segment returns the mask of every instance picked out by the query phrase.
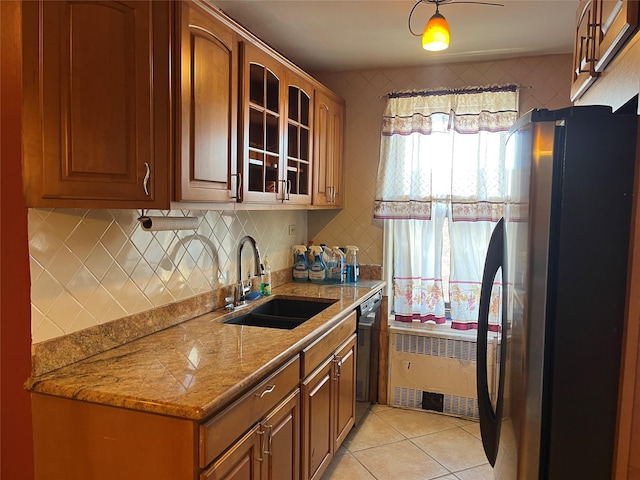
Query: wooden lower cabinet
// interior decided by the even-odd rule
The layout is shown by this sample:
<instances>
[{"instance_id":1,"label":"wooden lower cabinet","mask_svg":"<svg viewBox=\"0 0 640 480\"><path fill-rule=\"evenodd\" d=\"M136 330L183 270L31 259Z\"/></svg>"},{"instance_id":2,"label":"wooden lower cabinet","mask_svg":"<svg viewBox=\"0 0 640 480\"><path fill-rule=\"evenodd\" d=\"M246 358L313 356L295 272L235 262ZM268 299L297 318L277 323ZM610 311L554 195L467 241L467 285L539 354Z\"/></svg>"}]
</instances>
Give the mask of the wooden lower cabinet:
<instances>
[{"instance_id":1,"label":"wooden lower cabinet","mask_svg":"<svg viewBox=\"0 0 640 480\"><path fill-rule=\"evenodd\" d=\"M153 480L157 479L194 480L197 473L194 469L197 453L197 429L194 421L47 395L33 393L31 402L34 446L35 480Z\"/></svg>"},{"instance_id":2,"label":"wooden lower cabinet","mask_svg":"<svg viewBox=\"0 0 640 480\"><path fill-rule=\"evenodd\" d=\"M265 420L262 424L265 446L263 450L264 456L264 479L269 480L298 480L300 476L300 391L296 390L289 398L281 403Z\"/></svg>"},{"instance_id":3,"label":"wooden lower cabinet","mask_svg":"<svg viewBox=\"0 0 640 480\"><path fill-rule=\"evenodd\" d=\"M335 453L353 427L355 422L355 394L356 366L356 338L354 334L338 351L334 357L334 364L337 378L334 378L336 384L334 422L335 428L333 437L334 453Z\"/></svg>"},{"instance_id":4,"label":"wooden lower cabinet","mask_svg":"<svg viewBox=\"0 0 640 480\"><path fill-rule=\"evenodd\" d=\"M320 479L336 452L355 423L355 411L356 337L354 333L310 375L302 382L303 426L302 480Z\"/></svg>"},{"instance_id":5,"label":"wooden lower cabinet","mask_svg":"<svg viewBox=\"0 0 640 480\"><path fill-rule=\"evenodd\" d=\"M308 480L320 478L355 422L356 314L351 312L327 332L220 412L200 421L169 416L36 393L32 393L35 471L36 480L62 479L67 480L153 480L158 479L187 480Z\"/></svg>"},{"instance_id":6,"label":"wooden lower cabinet","mask_svg":"<svg viewBox=\"0 0 640 480\"><path fill-rule=\"evenodd\" d=\"M257 424L235 443L200 476L201 480L299 480L299 425L300 397L298 388L283 401L262 421Z\"/></svg>"},{"instance_id":7,"label":"wooden lower cabinet","mask_svg":"<svg viewBox=\"0 0 640 480\"><path fill-rule=\"evenodd\" d=\"M252 429L232 446L220 459L216 460L212 466L199 477L203 480L236 480L261 479L262 446L261 435L261 425L257 425Z\"/></svg>"}]
</instances>

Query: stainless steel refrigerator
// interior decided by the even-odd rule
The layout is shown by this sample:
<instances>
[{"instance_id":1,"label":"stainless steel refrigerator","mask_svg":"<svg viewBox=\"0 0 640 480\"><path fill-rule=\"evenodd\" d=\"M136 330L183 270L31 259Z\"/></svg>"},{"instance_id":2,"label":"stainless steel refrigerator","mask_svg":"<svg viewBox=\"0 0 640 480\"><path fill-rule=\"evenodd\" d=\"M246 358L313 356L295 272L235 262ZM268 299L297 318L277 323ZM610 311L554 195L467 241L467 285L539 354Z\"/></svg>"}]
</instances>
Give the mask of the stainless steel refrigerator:
<instances>
[{"instance_id":1,"label":"stainless steel refrigerator","mask_svg":"<svg viewBox=\"0 0 640 480\"><path fill-rule=\"evenodd\" d=\"M615 438L622 336L624 323L630 226L637 134L637 116L613 114L609 107L595 106L556 110L533 110L519 119L510 132L507 143L507 197L505 215L494 230L487 253L479 311L477 381L481 431L484 448L496 479L604 480L611 478ZM497 389L487 386L487 322L491 290L496 276L503 281L497 372Z\"/></svg>"}]
</instances>

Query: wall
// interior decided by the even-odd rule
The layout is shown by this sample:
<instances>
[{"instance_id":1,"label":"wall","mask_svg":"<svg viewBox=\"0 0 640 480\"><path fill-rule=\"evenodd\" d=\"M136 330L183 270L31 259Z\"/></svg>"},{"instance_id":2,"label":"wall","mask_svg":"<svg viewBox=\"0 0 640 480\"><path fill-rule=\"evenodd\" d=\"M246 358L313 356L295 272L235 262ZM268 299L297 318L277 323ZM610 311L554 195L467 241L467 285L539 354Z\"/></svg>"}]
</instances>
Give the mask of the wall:
<instances>
[{"instance_id":1,"label":"wall","mask_svg":"<svg viewBox=\"0 0 640 480\"><path fill-rule=\"evenodd\" d=\"M306 211L198 211L144 212L150 215L197 216L199 225L197 230L147 232L142 230L137 219L140 213L134 210L29 209L29 241L31 276L32 329L33 343L41 342L200 294L222 286L237 283L237 243L245 234L255 237L263 259L268 255L273 271L292 265L291 245L306 242L307 220ZM243 272L253 271L253 261L248 244L242 251ZM295 225L295 235L288 235L288 225Z\"/></svg>"},{"instance_id":2,"label":"wall","mask_svg":"<svg viewBox=\"0 0 640 480\"><path fill-rule=\"evenodd\" d=\"M308 212L309 239L331 245L353 244L360 246L359 261L366 264L382 264L382 229L380 224L372 220L372 210L378 161L381 120L386 101L384 95L392 91L416 89L447 88L514 83L524 87L520 92L520 109L522 113L536 107L554 109L569 106L571 67L572 59L570 54L538 56L495 61L446 64L435 66L357 71L324 74L318 73L313 75L346 100L345 165L345 208L340 211L320 211Z\"/></svg>"}]
</instances>

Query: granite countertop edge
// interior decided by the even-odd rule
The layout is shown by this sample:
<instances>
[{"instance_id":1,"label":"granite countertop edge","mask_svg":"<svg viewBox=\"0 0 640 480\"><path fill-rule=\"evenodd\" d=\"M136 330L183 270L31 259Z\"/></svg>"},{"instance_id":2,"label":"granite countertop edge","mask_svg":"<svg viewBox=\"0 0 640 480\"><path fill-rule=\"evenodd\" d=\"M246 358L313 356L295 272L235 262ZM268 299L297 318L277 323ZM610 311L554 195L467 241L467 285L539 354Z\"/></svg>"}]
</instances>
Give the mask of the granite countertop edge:
<instances>
[{"instance_id":1,"label":"granite countertop edge","mask_svg":"<svg viewBox=\"0 0 640 480\"><path fill-rule=\"evenodd\" d=\"M223 409L265 378L344 318L346 314L383 287L384 281L368 281L353 285L321 285L290 283L274 288L273 296L314 299L335 300L332 305L294 330L270 329L224 324L223 320L242 313L217 310L197 317L52 372L28 380L26 387L33 392L105 405L193 420L202 420Z\"/></svg>"}]
</instances>

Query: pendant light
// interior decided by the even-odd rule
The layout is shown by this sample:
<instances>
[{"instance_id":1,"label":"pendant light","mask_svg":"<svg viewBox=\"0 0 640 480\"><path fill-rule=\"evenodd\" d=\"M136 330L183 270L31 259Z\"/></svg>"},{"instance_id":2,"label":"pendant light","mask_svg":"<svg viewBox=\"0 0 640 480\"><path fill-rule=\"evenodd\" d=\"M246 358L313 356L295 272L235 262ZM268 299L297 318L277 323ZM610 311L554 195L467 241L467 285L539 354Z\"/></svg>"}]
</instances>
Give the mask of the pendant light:
<instances>
[{"instance_id":1,"label":"pendant light","mask_svg":"<svg viewBox=\"0 0 640 480\"><path fill-rule=\"evenodd\" d=\"M453 0L418 0L414 5L410 12L408 19L408 26L410 31L413 35L422 37L422 46L425 50L432 51L441 51L448 48L450 41L450 30L446 19L439 11L439 5L464 4L474 4L494 6L504 6L503 4L479 1ZM435 5L436 9L435 13L426 24L422 34L416 33L411 29L411 19L413 12L420 3Z\"/></svg>"},{"instance_id":2,"label":"pendant light","mask_svg":"<svg viewBox=\"0 0 640 480\"><path fill-rule=\"evenodd\" d=\"M425 26L422 36L422 46L425 50L432 51L440 51L448 48L450 40L450 32L448 24L444 16L439 13L438 6L436 3L436 12L429 20Z\"/></svg>"}]
</instances>

